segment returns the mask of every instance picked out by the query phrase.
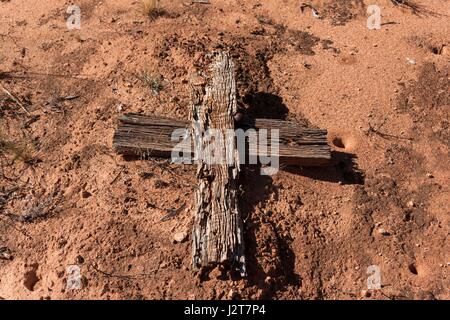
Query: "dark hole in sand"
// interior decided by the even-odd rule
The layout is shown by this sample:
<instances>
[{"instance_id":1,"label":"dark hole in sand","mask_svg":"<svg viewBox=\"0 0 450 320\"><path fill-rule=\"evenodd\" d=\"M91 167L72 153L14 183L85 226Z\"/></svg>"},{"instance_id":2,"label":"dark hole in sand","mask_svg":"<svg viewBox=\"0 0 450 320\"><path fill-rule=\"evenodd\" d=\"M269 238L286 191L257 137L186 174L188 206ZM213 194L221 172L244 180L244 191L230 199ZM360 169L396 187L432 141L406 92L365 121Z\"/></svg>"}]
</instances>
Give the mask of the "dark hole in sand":
<instances>
[{"instance_id":1,"label":"dark hole in sand","mask_svg":"<svg viewBox=\"0 0 450 320\"><path fill-rule=\"evenodd\" d=\"M410 264L409 264L408 268L411 273L415 275L418 275L418 272L416 267L414 263Z\"/></svg>"},{"instance_id":2,"label":"dark hole in sand","mask_svg":"<svg viewBox=\"0 0 450 320\"><path fill-rule=\"evenodd\" d=\"M345 144L344 143L340 137L335 137L332 142L334 146L335 146L339 148L345 148Z\"/></svg>"}]
</instances>

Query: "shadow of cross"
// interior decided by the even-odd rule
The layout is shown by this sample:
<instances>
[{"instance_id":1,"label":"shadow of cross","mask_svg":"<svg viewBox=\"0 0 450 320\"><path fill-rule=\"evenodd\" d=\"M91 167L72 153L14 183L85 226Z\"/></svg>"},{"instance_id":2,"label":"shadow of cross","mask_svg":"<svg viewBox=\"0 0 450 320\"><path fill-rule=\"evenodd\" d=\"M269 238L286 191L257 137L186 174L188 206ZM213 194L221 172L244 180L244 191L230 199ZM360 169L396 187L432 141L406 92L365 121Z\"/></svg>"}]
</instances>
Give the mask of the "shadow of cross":
<instances>
[{"instance_id":1,"label":"shadow of cross","mask_svg":"<svg viewBox=\"0 0 450 320\"><path fill-rule=\"evenodd\" d=\"M130 156L171 158L174 163L196 164L198 184L196 191L194 209L194 223L192 235L192 259L194 267L208 269L220 264L231 268L242 276L246 276L246 266L243 223L238 198L240 172L245 169L246 164L264 163L270 166L271 170L261 171L262 174L275 173L280 163L307 166L320 166L329 163L331 156L326 130L304 128L294 122L269 119L258 119L252 120L239 114L237 106L234 64L229 54L224 52L210 54L211 63L203 76L197 75L191 79L191 117L190 121L135 114L128 114L121 117L112 142L117 153Z\"/></svg>"}]
</instances>

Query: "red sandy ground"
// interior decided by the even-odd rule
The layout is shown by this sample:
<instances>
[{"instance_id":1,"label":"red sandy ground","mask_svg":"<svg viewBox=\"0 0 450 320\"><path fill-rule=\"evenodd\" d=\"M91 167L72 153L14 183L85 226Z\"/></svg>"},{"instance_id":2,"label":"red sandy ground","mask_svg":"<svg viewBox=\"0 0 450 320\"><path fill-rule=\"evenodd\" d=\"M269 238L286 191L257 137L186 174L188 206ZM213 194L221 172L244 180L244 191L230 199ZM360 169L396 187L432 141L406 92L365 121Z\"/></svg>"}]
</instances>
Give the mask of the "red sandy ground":
<instances>
[{"instance_id":1,"label":"red sandy ground","mask_svg":"<svg viewBox=\"0 0 450 320\"><path fill-rule=\"evenodd\" d=\"M315 19L308 8L302 14L299 1L212 0L210 5L191 4L187 1L161 1L164 12L151 20L139 11L139 1L123 0L100 1L78 0L82 13L82 30L66 30L68 1L1 0L0 5L0 82L28 108L29 114L0 91L1 141L32 145L29 158L12 160L18 152L3 152L0 182L0 297L7 299L240 299L449 299L449 185L450 177L449 144L450 1L446 0L421 1L425 8L416 15L387 1L311 1L321 16ZM283 117L329 130L329 142L335 152L331 166L317 169L288 167L272 178L246 174L241 206L244 213L249 277L245 279L230 279L226 271L218 269L203 277L191 269L190 240L174 244L174 234L191 230L195 169L173 165L164 160L126 161L112 150L112 137L119 115L130 111L186 119L189 111L188 77L203 54L215 49L229 50L236 60L240 103L256 116ZM165 87L156 97L135 75L145 70L163 75ZM80 265L84 288L78 290L66 290L67 265ZM380 5L383 25L381 30L368 30L366 8L370 4ZM379 265L383 289L367 292L368 266ZM181 207L179 214L164 222L161 218Z\"/></svg>"}]
</instances>

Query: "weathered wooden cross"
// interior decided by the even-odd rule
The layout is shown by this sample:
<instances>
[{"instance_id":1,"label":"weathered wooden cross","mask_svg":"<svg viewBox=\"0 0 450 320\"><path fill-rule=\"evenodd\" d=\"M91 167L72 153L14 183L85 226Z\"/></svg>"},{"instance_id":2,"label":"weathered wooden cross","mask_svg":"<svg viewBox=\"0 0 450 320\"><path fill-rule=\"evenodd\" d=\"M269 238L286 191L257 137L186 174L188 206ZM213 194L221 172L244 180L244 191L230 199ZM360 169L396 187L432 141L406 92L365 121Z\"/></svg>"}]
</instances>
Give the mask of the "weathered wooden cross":
<instances>
[{"instance_id":1,"label":"weathered wooden cross","mask_svg":"<svg viewBox=\"0 0 450 320\"><path fill-rule=\"evenodd\" d=\"M170 119L136 114L128 114L121 117L113 141L114 148L119 154L146 157L157 157L170 158L179 142L172 140L172 134L177 130L182 130L191 127L187 134L194 139L189 139L187 148L195 156L195 150L205 150L212 141L202 138L209 129L219 130L227 138L226 130L235 130L235 126L256 130L279 130L279 147L276 155L282 163L294 164L304 166L319 166L327 164L332 156L327 141L327 131L300 127L296 122L266 119L257 119L253 121L239 119L236 95L236 86L233 62L229 54L220 52L213 55L212 63L204 75L197 75L191 82L191 121ZM194 268L213 267L219 264L226 264L234 267L242 276L246 275L244 236L243 224L238 203L238 181L242 160L246 155L239 154L235 141L225 138L220 147L228 157L226 161L212 164L201 157L196 159L198 184L194 209L194 225L192 235L192 252ZM260 149L249 146L248 151L249 155L261 155Z\"/></svg>"}]
</instances>

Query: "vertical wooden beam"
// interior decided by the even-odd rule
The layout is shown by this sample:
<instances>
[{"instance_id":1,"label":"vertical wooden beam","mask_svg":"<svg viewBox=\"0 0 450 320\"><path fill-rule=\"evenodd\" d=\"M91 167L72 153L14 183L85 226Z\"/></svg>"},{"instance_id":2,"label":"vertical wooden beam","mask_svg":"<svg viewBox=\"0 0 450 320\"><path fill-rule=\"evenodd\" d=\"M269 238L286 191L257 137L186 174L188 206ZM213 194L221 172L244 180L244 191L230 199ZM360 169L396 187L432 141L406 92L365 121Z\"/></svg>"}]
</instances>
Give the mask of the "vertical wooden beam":
<instances>
[{"instance_id":1,"label":"vertical wooden beam","mask_svg":"<svg viewBox=\"0 0 450 320\"><path fill-rule=\"evenodd\" d=\"M194 221L192 247L193 261L194 267L213 267L219 264L229 264L243 276L246 276L243 230L243 224L239 208L238 199L239 157L235 143L234 136L227 135L228 128L234 130L234 121L233 116L237 110L236 87L233 62L228 53L215 53L206 75L193 77L191 81L192 121L191 133L194 141L194 146L199 152L200 158L198 163L197 174L199 185L195 196ZM205 154L205 150L221 150L219 163L210 163L210 154ZM225 139L212 141L205 137L208 130L215 129Z\"/></svg>"}]
</instances>

